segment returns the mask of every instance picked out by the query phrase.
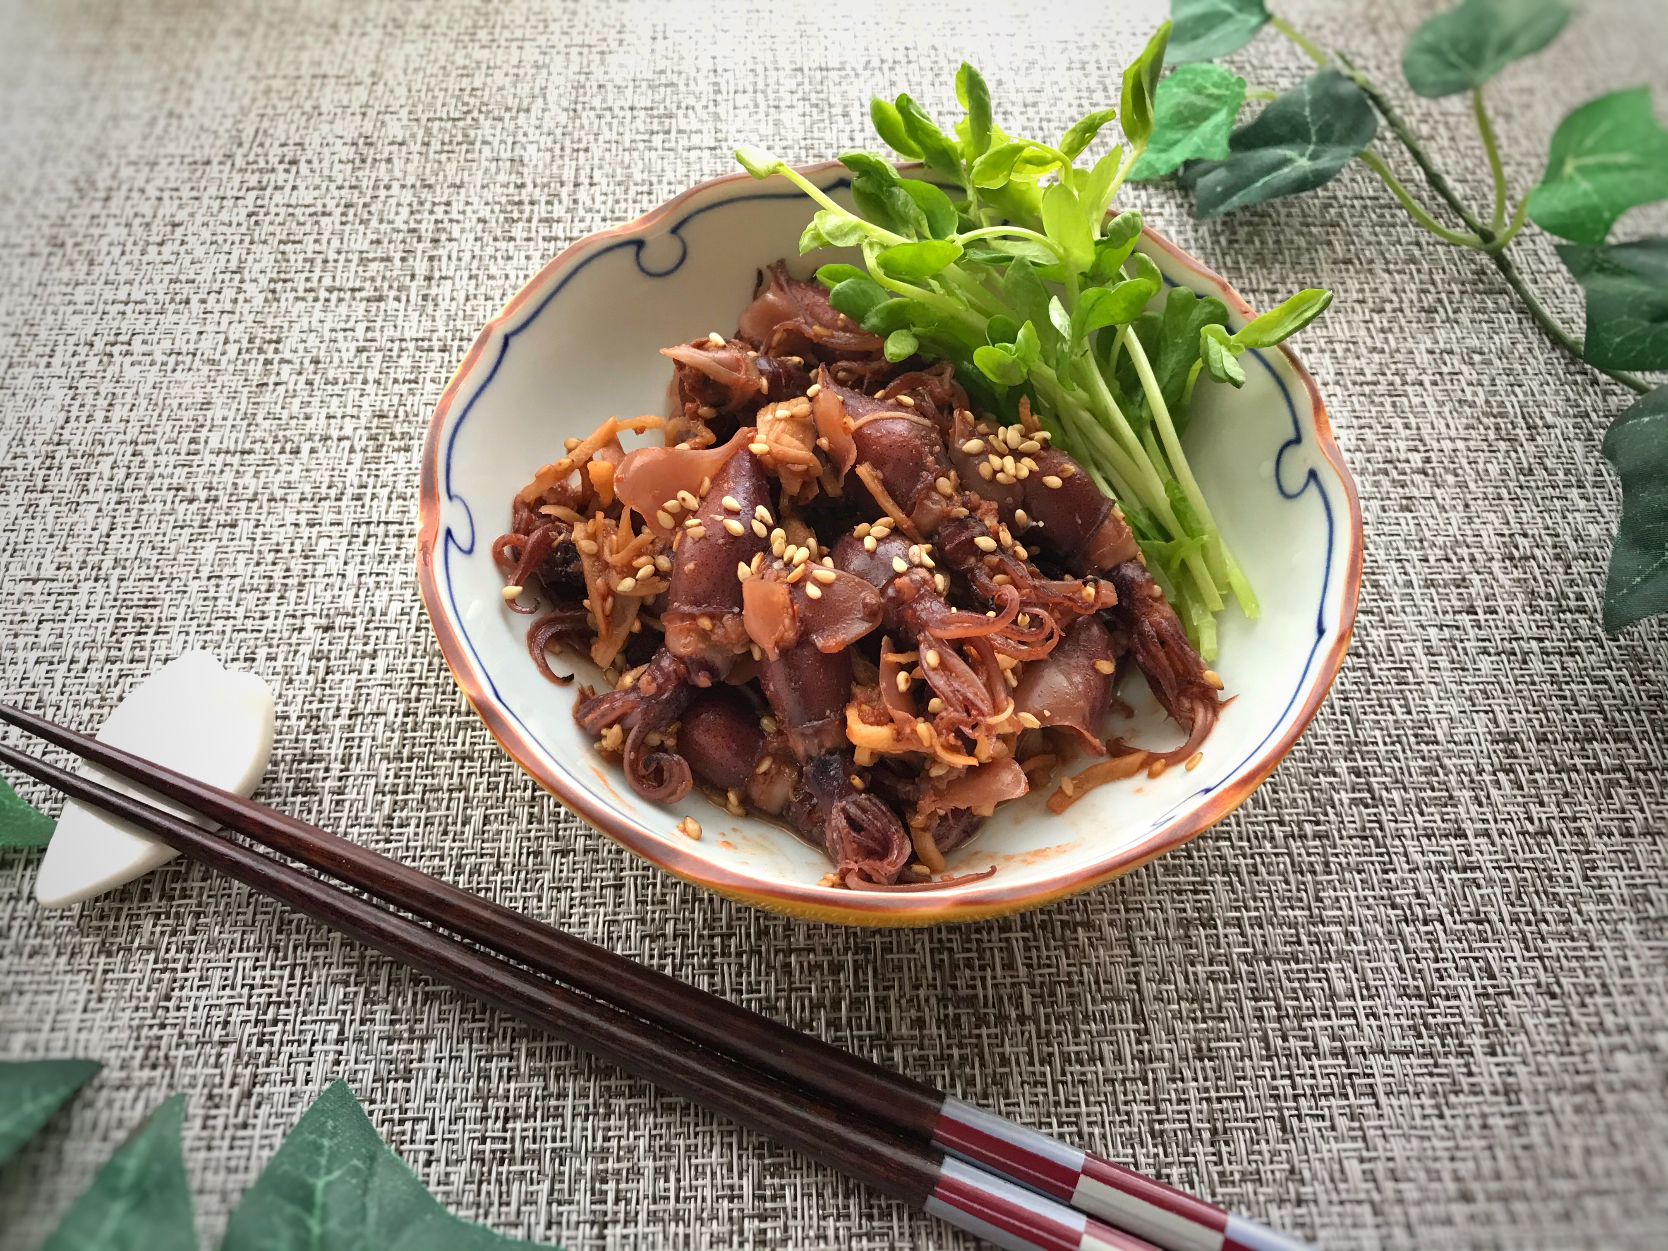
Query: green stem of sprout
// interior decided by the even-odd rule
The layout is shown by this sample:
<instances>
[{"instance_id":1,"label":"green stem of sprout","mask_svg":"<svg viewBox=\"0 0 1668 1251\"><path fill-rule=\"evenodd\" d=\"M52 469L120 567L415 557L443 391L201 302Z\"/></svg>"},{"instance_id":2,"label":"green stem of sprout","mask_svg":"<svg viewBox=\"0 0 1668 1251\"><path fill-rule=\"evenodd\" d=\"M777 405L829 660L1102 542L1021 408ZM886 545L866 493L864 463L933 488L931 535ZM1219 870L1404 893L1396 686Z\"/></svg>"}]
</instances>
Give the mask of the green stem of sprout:
<instances>
[{"instance_id":1,"label":"green stem of sprout","mask_svg":"<svg viewBox=\"0 0 1668 1251\"><path fill-rule=\"evenodd\" d=\"M1247 617L1254 618L1258 615L1258 604L1249 584L1230 553L1186 458L1166 403L1139 338L1126 325L1118 333L1126 338L1125 345L1143 388L1173 474L1196 514L1204 530L1207 562L1214 577L1226 583L1233 591Z\"/></svg>"}]
</instances>

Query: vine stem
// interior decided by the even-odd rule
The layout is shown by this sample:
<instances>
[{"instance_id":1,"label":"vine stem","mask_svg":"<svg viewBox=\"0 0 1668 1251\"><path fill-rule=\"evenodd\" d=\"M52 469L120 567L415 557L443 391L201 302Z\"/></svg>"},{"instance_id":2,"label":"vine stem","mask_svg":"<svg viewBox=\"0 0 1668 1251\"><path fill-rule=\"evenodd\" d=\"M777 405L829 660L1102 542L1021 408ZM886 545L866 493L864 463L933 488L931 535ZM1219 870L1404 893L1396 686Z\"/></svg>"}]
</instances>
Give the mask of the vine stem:
<instances>
[{"instance_id":1,"label":"vine stem","mask_svg":"<svg viewBox=\"0 0 1668 1251\"><path fill-rule=\"evenodd\" d=\"M1415 133L1379 88L1346 57L1339 52L1337 60L1374 106L1421 170L1432 189L1482 242L1482 250L1522 302L1531 316L1547 335L1572 357L1642 395L1654 389L1635 375L1594 365L1584 357L1581 343L1570 335L1542 305L1505 249L1510 236L1499 234L1480 221L1468 208L1439 169L1432 162ZM1520 204L1519 213L1524 213L1524 205Z\"/></svg>"},{"instance_id":2,"label":"vine stem","mask_svg":"<svg viewBox=\"0 0 1668 1251\"><path fill-rule=\"evenodd\" d=\"M1495 133L1484 103L1481 86L1472 89L1472 100L1475 119L1489 164L1494 190L1494 201L1490 228L1497 236L1503 231L1506 220L1507 182Z\"/></svg>"},{"instance_id":3,"label":"vine stem","mask_svg":"<svg viewBox=\"0 0 1668 1251\"><path fill-rule=\"evenodd\" d=\"M1374 172L1420 226L1432 234L1453 245L1477 249L1483 246L1481 238L1475 233L1456 231L1443 226L1411 195L1396 177L1382 157L1369 149L1358 154L1358 158Z\"/></svg>"}]
</instances>

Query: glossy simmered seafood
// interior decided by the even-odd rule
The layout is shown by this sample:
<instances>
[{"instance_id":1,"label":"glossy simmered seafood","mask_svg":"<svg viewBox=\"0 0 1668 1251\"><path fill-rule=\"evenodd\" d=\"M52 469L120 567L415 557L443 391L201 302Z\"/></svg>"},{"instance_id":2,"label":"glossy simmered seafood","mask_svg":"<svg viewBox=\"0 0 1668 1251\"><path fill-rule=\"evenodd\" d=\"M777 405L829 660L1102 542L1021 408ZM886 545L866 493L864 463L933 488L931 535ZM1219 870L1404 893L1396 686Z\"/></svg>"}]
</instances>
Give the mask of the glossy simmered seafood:
<instances>
[{"instance_id":1,"label":"glossy simmered seafood","mask_svg":"<svg viewBox=\"0 0 1668 1251\"><path fill-rule=\"evenodd\" d=\"M674 803L697 786L730 812L775 818L826 852L833 866L825 884L865 890L923 890L971 879L946 873L946 854L966 843L997 806L1044 784L1076 753L1114 761L1113 774L1193 762L1218 716L1220 681L1195 652L1116 506L1019 402L1009 421L974 409L949 364L886 360L881 340L834 311L821 284L796 280L775 264L730 339L715 334L664 350L673 363L669 416L607 421L537 473L512 504L512 529L494 544L510 608L543 601L528 635L534 662L552 681L551 651L587 652L609 689L580 688L574 717L645 799ZM1188 739L1171 753L1140 753L1105 734L1121 671L1136 666ZM666 443L625 452L619 434L661 429ZM1092 769L1060 783L1067 798L1091 783Z\"/></svg>"}]
</instances>

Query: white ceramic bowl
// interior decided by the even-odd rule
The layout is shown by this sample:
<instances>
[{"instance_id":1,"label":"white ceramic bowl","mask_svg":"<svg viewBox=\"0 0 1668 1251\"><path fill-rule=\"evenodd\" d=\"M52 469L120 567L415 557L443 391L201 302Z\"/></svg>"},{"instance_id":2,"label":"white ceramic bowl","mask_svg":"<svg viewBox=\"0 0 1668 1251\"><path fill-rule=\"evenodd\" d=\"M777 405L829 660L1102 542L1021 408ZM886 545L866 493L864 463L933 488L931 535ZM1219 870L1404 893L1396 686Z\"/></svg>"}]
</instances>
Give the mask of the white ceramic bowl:
<instances>
[{"instance_id":1,"label":"white ceramic bowl","mask_svg":"<svg viewBox=\"0 0 1668 1251\"><path fill-rule=\"evenodd\" d=\"M436 406L422 456L418 564L422 593L444 657L469 700L501 745L540 783L613 839L680 877L769 910L859 925L911 925L982 918L1027 908L1097 885L1186 840L1233 809L1267 776L1314 714L1342 661L1354 620L1363 551L1359 504L1313 381L1289 350L1246 353L1245 387L1202 386L1186 441L1189 459L1263 607L1256 622L1231 609L1221 620L1219 670L1232 697L1196 768L1102 786L1056 818L1043 809L1044 791L1003 807L952 860L953 870L999 869L980 883L923 893L855 892L816 884L830 866L821 854L770 823L730 817L695 793L671 808L644 802L596 752L572 719L573 689L554 686L537 674L524 643L529 618L506 610L490 545L508 526L511 497L540 465L559 457L564 437L584 435L605 416L663 412L671 366L656 349L714 331L731 333L762 265L786 256L794 273L808 273L814 262L796 257L797 240L813 206L782 178L761 184L739 174L699 185L634 222L585 238L553 260L483 329ZM1224 299L1238 326L1253 312L1220 277L1150 231L1139 244L1169 280ZM1135 741L1170 746L1181 740L1136 677L1121 693L1138 709ZM845 190L844 169L831 163L804 172L837 196ZM701 822L706 837L694 842L673 828L686 813Z\"/></svg>"}]
</instances>

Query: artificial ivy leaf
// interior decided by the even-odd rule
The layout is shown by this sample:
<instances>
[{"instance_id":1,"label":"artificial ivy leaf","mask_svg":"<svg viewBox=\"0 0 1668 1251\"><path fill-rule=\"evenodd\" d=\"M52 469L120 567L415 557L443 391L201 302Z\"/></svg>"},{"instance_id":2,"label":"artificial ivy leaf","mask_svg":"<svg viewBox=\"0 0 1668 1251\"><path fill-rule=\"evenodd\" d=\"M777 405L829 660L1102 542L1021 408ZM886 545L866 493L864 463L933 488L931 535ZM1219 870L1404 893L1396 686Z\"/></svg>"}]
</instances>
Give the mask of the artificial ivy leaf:
<instances>
[{"instance_id":1,"label":"artificial ivy leaf","mask_svg":"<svg viewBox=\"0 0 1668 1251\"><path fill-rule=\"evenodd\" d=\"M17 795L4 779L0 777L0 847L31 848L47 846L55 827L55 822Z\"/></svg>"},{"instance_id":2,"label":"artificial ivy leaf","mask_svg":"<svg viewBox=\"0 0 1668 1251\"><path fill-rule=\"evenodd\" d=\"M988 149L991 141L992 107L988 87L978 70L965 60L958 70L956 77L956 92L959 102L967 112L967 129L969 145L968 160L976 159Z\"/></svg>"},{"instance_id":3,"label":"artificial ivy leaf","mask_svg":"<svg viewBox=\"0 0 1668 1251\"><path fill-rule=\"evenodd\" d=\"M432 1197L409 1167L383 1143L345 1082L332 1083L288 1135L232 1215L221 1251L456 1251L504 1251L509 1248L530 1248L537 1245L507 1238L451 1215Z\"/></svg>"},{"instance_id":4,"label":"artificial ivy leaf","mask_svg":"<svg viewBox=\"0 0 1668 1251\"><path fill-rule=\"evenodd\" d=\"M1540 50L1560 32L1574 10L1565 0L1464 0L1459 4L1426 20L1412 33L1404 49L1402 66L1405 78L1416 93L1428 97L1440 97L1480 87L1511 62Z\"/></svg>"},{"instance_id":5,"label":"artificial ivy leaf","mask_svg":"<svg viewBox=\"0 0 1668 1251\"><path fill-rule=\"evenodd\" d=\"M71 1059L0 1063L0 1165L9 1160L86 1081L99 1071L101 1065L97 1061Z\"/></svg>"},{"instance_id":6,"label":"artificial ivy leaf","mask_svg":"<svg viewBox=\"0 0 1668 1251\"><path fill-rule=\"evenodd\" d=\"M1200 341L1201 357L1205 370L1213 380L1240 388L1246 380L1246 376L1236 357L1241 349L1232 341L1223 327L1215 324L1208 324L1202 328Z\"/></svg>"},{"instance_id":7,"label":"artificial ivy leaf","mask_svg":"<svg viewBox=\"0 0 1668 1251\"><path fill-rule=\"evenodd\" d=\"M1326 289L1306 289L1289 298L1274 308L1257 316L1232 337L1234 344L1241 348L1264 348L1276 345L1305 327L1322 313L1332 302L1332 292Z\"/></svg>"},{"instance_id":8,"label":"artificial ivy leaf","mask_svg":"<svg viewBox=\"0 0 1668 1251\"><path fill-rule=\"evenodd\" d=\"M1668 238L1652 238L1601 247L1567 244L1557 246L1557 253L1582 286L1586 299L1586 331L1582 354L1590 363L1605 369L1668 369Z\"/></svg>"},{"instance_id":9,"label":"artificial ivy leaf","mask_svg":"<svg viewBox=\"0 0 1668 1251\"><path fill-rule=\"evenodd\" d=\"M1164 59L1169 64L1209 61L1236 51L1248 43L1270 18L1262 0L1172 0L1171 9L1173 31Z\"/></svg>"},{"instance_id":10,"label":"artificial ivy leaf","mask_svg":"<svg viewBox=\"0 0 1668 1251\"><path fill-rule=\"evenodd\" d=\"M1647 87L1610 93L1586 103L1569 114L1558 127L1551 141L1546 174L1529 195L1527 209L1530 219L1549 232L1578 243L1602 244L1615 220L1628 208L1668 197L1668 132L1655 120Z\"/></svg>"},{"instance_id":11,"label":"artificial ivy leaf","mask_svg":"<svg viewBox=\"0 0 1668 1251\"><path fill-rule=\"evenodd\" d=\"M1377 128L1377 115L1361 90L1336 69L1322 69L1269 104L1257 117L1231 134L1229 156L1224 161L1189 164L1182 176L1195 190L1195 215L1202 219L1261 202L1310 190L1326 183L1374 139Z\"/></svg>"},{"instance_id":12,"label":"artificial ivy leaf","mask_svg":"<svg viewBox=\"0 0 1668 1251\"><path fill-rule=\"evenodd\" d=\"M1064 133L1058 146L1060 151L1069 157L1074 158L1090 145L1102 127L1116 117L1116 109L1104 108L1092 112L1077 121Z\"/></svg>"},{"instance_id":13,"label":"artificial ivy leaf","mask_svg":"<svg viewBox=\"0 0 1668 1251\"><path fill-rule=\"evenodd\" d=\"M1622 513L1610 559L1603 606L1603 628L1611 634L1646 617L1668 613L1668 387L1659 388L1643 396L1615 419L1604 439L1603 452L1616 468L1623 490Z\"/></svg>"},{"instance_id":14,"label":"artificial ivy leaf","mask_svg":"<svg viewBox=\"0 0 1668 1251\"><path fill-rule=\"evenodd\" d=\"M896 106L880 97L871 97L870 108L871 121L882 140L896 152L911 159L921 159L922 151L908 136Z\"/></svg>"},{"instance_id":15,"label":"artificial ivy leaf","mask_svg":"<svg viewBox=\"0 0 1668 1251\"><path fill-rule=\"evenodd\" d=\"M1135 145L1145 143L1152 133L1154 116L1154 102L1172 24L1167 20L1159 26L1141 52L1124 71L1122 83L1121 110L1121 126L1127 139Z\"/></svg>"},{"instance_id":16,"label":"artificial ivy leaf","mask_svg":"<svg viewBox=\"0 0 1668 1251\"><path fill-rule=\"evenodd\" d=\"M1206 62L1183 65L1160 82L1156 93L1154 130L1146 148L1127 176L1134 181L1158 179L1189 159L1222 160L1229 156L1229 139L1245 94L1246 80L1220 66Z\"/></svg>"},{"instance_id":17,"label":"artificial ivy leaf","mask_svg":"<svg viewBox=\"0 0 1668 1251\"><path fill-rule=\"evenodd\" d=\"M109 1159L45 1244L41 1251L197 1251L191 1198L183 1164L181 1129L184 1096L177 1095L165 1101Z\"/></svg>"}]
</instances>

